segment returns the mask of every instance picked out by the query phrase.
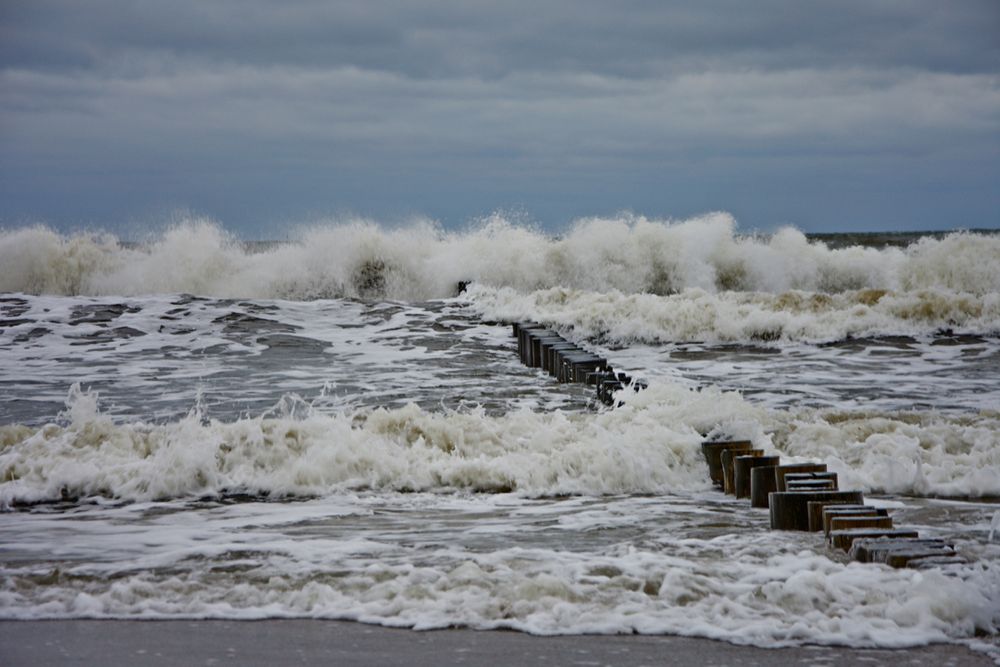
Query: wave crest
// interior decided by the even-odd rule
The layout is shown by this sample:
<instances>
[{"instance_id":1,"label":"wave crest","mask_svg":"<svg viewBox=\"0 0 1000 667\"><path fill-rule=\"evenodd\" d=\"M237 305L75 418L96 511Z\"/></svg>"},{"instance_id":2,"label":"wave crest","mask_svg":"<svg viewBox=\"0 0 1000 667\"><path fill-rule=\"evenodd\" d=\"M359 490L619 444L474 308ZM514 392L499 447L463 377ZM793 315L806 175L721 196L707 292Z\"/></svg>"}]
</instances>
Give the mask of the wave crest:
<instances>
[{"instance_id":1,"label":"wave crest","mask_svg":"<svg viewBox=\"0 0 1000 667\"><path fill-rule=\"evenodd\" d=\"M494 288L507 287L523 292L555 288L667 296L695 288L712 294L729 291L779 293L795 290L831 294L868 289L898 291L943 289L979 295L1000 291L1000 236L956 232L941 239L927 237L907 248L831 248L789 227L767 238L738 236L734 218L727 213L714 213L683 221L657 220L631 214L578 220L563 237L552 237L496 213L463 232L447 232L431 221L419 220L405 227L388 229L368 220L348 220L307 228L287 243L244 244L206 218L186 218L152 242L139 245L122 244L111 235L62 235L40 226L0 231L0 291L50 294L129 295L184 292L223 297L306 299L344 297L420 300L452 296L459 281L475 281Z\"/></svg>"},{"instance_id":2,"label":"wave crest","mask_svg":"<svg viewBox=\"0 0 1000 667\"><path fill-rule=\"evenodd\" d=\"M33 429L18 425L0 426L0 506L97 496L128 500L169 499L235 493L273 496L322 495L345 490L434 491L514 492L531 497L576 494L590 495L690 491L708 488L707 470L699 446L704 433L725 433L787 456L825 459L851 488L913 494L1000 495L1000 428L996 414L952 418L928 415L908 420L905 415L832 415L820 412L791 413L755 407L736 394L713 389L693 390L662 381L639 393L623 392L624 407L596 414L545 414L524 410L493 417L478 411L431 413L412 405L397 409L334 415L315 414L283 404L268 415L231 422L203 421L196 411L173 423L116 422L98 409L96 395L72 389L64 422Z\"/></svg>"}]
</instances>

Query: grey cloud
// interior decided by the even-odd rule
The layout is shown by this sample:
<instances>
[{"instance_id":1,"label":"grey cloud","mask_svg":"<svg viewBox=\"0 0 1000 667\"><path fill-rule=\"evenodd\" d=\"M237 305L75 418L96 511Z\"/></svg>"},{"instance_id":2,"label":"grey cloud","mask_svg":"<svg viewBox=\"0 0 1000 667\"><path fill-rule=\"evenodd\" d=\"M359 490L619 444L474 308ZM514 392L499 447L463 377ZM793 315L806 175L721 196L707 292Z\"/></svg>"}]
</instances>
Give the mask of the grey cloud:
<instances>
[{"instance_id":1,"label":"grey cloud","mask_svg":"<svg viewBox=\"0 0 1000 667\"><path fill-rule=\"evenodd\" d=\"M410 142L433 144L441 152L457 140L478 146L498 139L532 152L586 150L590 147L629 137L634 144L622 148L624 155L661 142L709 144L822 140L880 142L902 133L920 145L945 132L953 143L967 133L1000 131L1000 86L994 76L911 73L886 79L884 74L860 71L698 72L666 79L639 81L591 75L524 74L487 81L458 78L420 82L397 74L346 68L331 70L217 64L142 77L10 72L0 75L5 91L6 120L31 127L41 108L70 136L78 130L73 120L95 119L113 136L132 123L161 132L218 133L269 139L296 137L316 142L378 140L396 150Z\"/></svg>"},{"instance_id":2,"label":"grey cloud","mask_svg":"<svg viewBox=\"0 0 1000 667\"><path fill-rule=\"evenodd\" d=\"M577 71L640 78L693 67L823 68L832 66L905 67L954 72L995 71L1000 65L1000 7L992 0L970 0L959 3L847 0L840 2L616 2L581 0L558 2L273 2L260 0L201 2L178 0L172 2L95 0L84 5L70 0L12 0L4 4L1 60L16 66L57 66L96 67L135 52L159 52L218 61L322 67L352 66L398 72L423 78L455 75L492 78L518 71Z\"/></svg>"},{"instance_id":3,"label":"grey cloud","mask_svg":"<svg viewBox=\"0 0 1000 667\"><path fill-rule=\"evenodd\" d=\"M226 214L226 197L240 196L257 215L345 205L366 210L410 207L462 217L511 201L559 220L579 213L581 207L657 206L666 213L728 206L713 182L761 195L734 198L749 212L772 211L785 183L811 172L848 181L864 171L872 181L863 187L899 190L902 177L956 191L982 183L1000 162L1000 5L993 0L956 3L846 0L842 2L520 2L202 2L9 0L0 5L0 183L0 222L19 211L54 210L52 192L61 192L64 210L84 201L96 215L122 215L118 200L142 204L144 192L196 207L206 201ZM999 203L987 193L967 206L969 219ZM818 207L795 204L781 216L814 215ZM867 189L856 206L868 206L874 198Z\"/></svg>"}]
</instances>

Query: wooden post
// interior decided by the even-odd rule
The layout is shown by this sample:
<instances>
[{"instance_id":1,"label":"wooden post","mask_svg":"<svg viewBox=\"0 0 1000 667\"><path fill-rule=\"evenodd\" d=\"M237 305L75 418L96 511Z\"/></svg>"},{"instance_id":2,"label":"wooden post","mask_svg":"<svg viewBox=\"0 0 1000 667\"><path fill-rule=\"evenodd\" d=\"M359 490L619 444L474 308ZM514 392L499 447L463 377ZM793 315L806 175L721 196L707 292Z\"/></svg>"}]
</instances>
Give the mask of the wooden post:
<instances>
[{"instance_id":1,"label":"wooden post","mask_svg":"<svg viewBox=\"0 0 1000 667\"><path fill-rule=\"evenodd\" d=\"M531 339L530 334L535 331L541 331L545 328L541 325L530 323L521 323L518 329L518 350L521 361L526 366L530 365L529 360L529 355L531 344Z\"/></svg>"},{"instance_id":2,"label":"wooden post","mask_svg":"<svg viewBox=\"0 0 1000 667\"><path fill-rule=\"evenodd\" d=\"M859 508L864 509L868 506L856 505L843 501L811 501L807 503L809 515L809 528L810 532L816 532L823 531L823 518L825 508L851 508L855 509Z\"/></svg>"},{"instance_id":3,"label":"wooden post","mask_svg":"<svg viewBox=\"0 0 1000 667\"><path fill-rule=\"evenodd\" d=\"M811 491L836 490L836 486L833 479L803 479L790 481L786 479L786 491Z\"/></svg>"},{"instance_id":4,"label":"wooden post","mask_svg":"<svg viewBox=\"0 0 1000 667\"><path fill-rule=\"evenodd\" d=\"M579 352L561 351L556 354L560 361L556 373L557 380L564 383L575 382L584 383L586 377L586 373L607 366L607 361L599 356L583 351Z\"/></svg>"},{"instance_id":5,"label":"wooden post","mask_svg":"<svg viewBox=\"0 0 1000 667\"><path fill-rule=\"evenodd\" d=\"M607 370L603 371L598 371L588 372L586 375L586 385L599 385L601 382L615 377L614 373Z\"/></svg>"},{"instance_id":6,"label":"wooden post","mask_svg":"<svg viewBox=\"0 0 1000 667\"><path fill-rule=\"evenodd\" d=\"M770 466L762 465L751 469L750 476L750 490L751 506L755 508L769 508L769 494L775 491L775 470L778 466Z\"/></svg>"},{"instance_id":7,"label":"wooden post","mask_svg":"<svg viewBox=\"0 0 1000 667\"><path fill-rule=\"evenodd\" d=\"M847 516L888 516L887 510L883 508L877 508L865 505L854 505L856 506L834 507L826 508L823 512L822 523L824 534L828 537L830 532L832 519L836 517Z\"/></svg>"},{"instance_id":8,"label":"wooden post","mask_svg":"<svg viewBox=\"0 0 1000 667\"><path fill-rule=\"evenodd\" d=\"M796 464L787 464L776 467L775 472L775 491L782 492L786 491L784 479L785 475L795 473L822 472L826 472L827 468L826 464L818 463L800 463Z\"/></svg>"},{"instance_id":9,"label":"wooden post","mask_svg":"<svg viewBox=\"0 0 1000 667\"><path fill-rule=\"evenodd\" d=\"M734 489L736 498L749 498L751 495L751 473L754 468L764 466L777 466L780 462L780 457L776 455L768 456L763 456L745 455L742 453L734 458Z\"/></svg>"},{"instance_id":10,"label":"wooden post","mask_svg":"<svg viewBox=\"0 0 1000 667\"><path fill-rule=\"evenodd\" d=\"M614 393L622 389L624 385L620 381L614 380L604 380L598 384L598 398L607 405L612 405L614 398Z\"/></svg>"},{"instance_id":11,"label":"wooden post","mask_svg":"<svg viewBox=\"0 0 1000 667\"><path fill-rule=\"evenodd\" d=\"M830 523L832 532L857 529L888 529L893 528L893 518L886 516L832 516Z\"/></svg>"},{"instance_id":12,"label":"wooden post","mask_svg":"<svg viewBox=\"0 0 1000 667\"><path fill-rule=\"evenodd\" d=\"M832 482L832 489L838 489L838 474L835 472L826 472L798 472L786 473L784 477L786 488L788 490L788 486L792 481L819 480L827 480Z\"/></svg>"},{"instance_id":13,"label":"wooden post","mask_svg":"<svg viewBox=\"0 0 1000 667\"><path fill-rule=\"evenodd\" d=\"M742 452L752 450L752 442L748 440L740 441L726 441L702 442L702 450L709 468L710 478L715 485L720 487L724 484L721 460L721 455L724 450L732 448Z\"/></svg>"},{"instance_id":14,"label":"wooden post","mask_svg":"<svg viewBox=\"0 0 1000 667\"><path fill-rule=\"evenodd\" d=\"M543 343L555 344L561 342L566 342L563 338L554 332L547 332L546 334L534 336L531 341L530 360L529 366L533 367L542 368L542 363Z\"/></svg>"},{"instance_id":15,"label":"wooden post","mask_svg":"<svg viewBox=\"0 0 1000 667\"><path fill-rule=\"evenodd\" d=\"M595 371L608 366L607 359L595 356L590 359L573 363L572 366L572 381L576 383L586 384L588 374Z\"/></svg>"},{"instance_id":16,"label":"wooden post","mask_svg":"<svg viewBox=\"0 0 1000 667\"><path fill-rule=\"evenodd\" d=\"M831 531L829 537L831 546L847 551L851 549L852 543L855 539L866 538L904 538L908 537L915 538L919 537L918 532L913 530L893 529L856 529L852 530Z\"/></svg>"},{"instance_id":17,"label":"wooden post","mask_svg":"<svg viewBox=\"0 0 1000 667\"><path fill-rule=\"evenodd\" d=\"M895 553L896 560L891 560L892 556L887 562L894 567L904 567L914 569L922 569L937 568L964 564L968 562L964 557L957 553L947 554L937 554L933 553L921 554L911 554ZM901 564L896 564L901 558L904 559Z\"/></svg>"},{"instance_id":18,"label":"wooden post","mask_svg":"<svg viewBox=\"0 0 1000 667\"><path fill-rule=\"evenodd\" d=\"M897 551L932 550L944 555L954 554L953 546L943 540L935 538L898 538L894 539L878 538L858 538L853 541L849 554L851 558L860 562L869 563L885 563L889 553Z\"/></svg>"},{"instance_id":19,"label":"wooden post","mask_svg":"<svg viewBox=\"0 0 1000 667\"><path fill-rule=\"evenodd\" d=\"M842 500L859 504L863 503L863 494L859 491L787 491L769 493L770 525L772 529L808 531L809 525L808 518L808 501L819 501Z\"/></svg>"},{"instance_id":20,"label":"wooden post","mask_svg":"<svg viewBox=\"0 0 1000 667\"><path fill-rule=\"evenodd\" d=\"M723 451L720 458L723 470L723 489L726 494L735 495L735 458L738 456L745 456L758 457L763 456L763 450L755 449L740 451L728 449Z\"/></svg>"},{"instance_id":21,"label":"wooden post","mask_svg":"<svg viewBox=\"0 0 1000 667\"><path fill-rule=\"evenodd\" d=\"M575 345L562 339L552 341L543 340L541 344L541 369L553 376L554 366L553 361L556 351L572 350L583 351Z\"/></svg>"}]
</instances>

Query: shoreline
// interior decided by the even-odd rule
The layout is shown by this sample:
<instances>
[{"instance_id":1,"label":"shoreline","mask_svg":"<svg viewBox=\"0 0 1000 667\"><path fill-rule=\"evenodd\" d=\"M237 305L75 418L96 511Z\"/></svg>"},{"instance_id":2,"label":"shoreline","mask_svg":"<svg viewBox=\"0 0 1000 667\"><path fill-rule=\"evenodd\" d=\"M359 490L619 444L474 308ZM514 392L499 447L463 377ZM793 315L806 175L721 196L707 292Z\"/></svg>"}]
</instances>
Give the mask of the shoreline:
<instances>
[{"instance_id":1,"label":"shoreline","mask_svg":"<svg viewBox=\"0 0 1000 667\"><path fill-rule=\"evenodd\" d=\"M660 635L580 635L536 636L514 631L458 629L416 631L354 622L302 619L261 620L0 620L0 663L8 667L117 664L158 665L228 664L245 666L334 664L413 667L456 665L524 665L528 664L601 665L699 664L704 665L799 665L847 666L861 663L967 667L996 665L989 655L960 644L939 644L903 649L878 649L818 646L767 648L731 644L720 640Z\"/></svg>"}]
</instances>

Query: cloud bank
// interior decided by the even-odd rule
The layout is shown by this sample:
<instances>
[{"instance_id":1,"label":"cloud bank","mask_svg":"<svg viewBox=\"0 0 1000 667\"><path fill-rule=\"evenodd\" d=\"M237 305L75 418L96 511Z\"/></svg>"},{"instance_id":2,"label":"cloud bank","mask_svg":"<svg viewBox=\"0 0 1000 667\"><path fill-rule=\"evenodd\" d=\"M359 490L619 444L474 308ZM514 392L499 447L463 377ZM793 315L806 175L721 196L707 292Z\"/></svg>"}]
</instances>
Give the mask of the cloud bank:
<instances>
[{"instance_id":1,"label":"cloud bank","mask_svg":"<svg viewBox=\"0 0 1000 667\"><path fill-rule=\"evenodd\" d=\"M181 206L209 213L252 236L277 236L283 221L343 211L390 217L421 213L454 225L497 208L515 207L553 226L577 216L630 208L655 215L682 216L713 209L730 209L746 224L763 228L788 223L815 230L1000 226L1000 5L993 2L759 2L627 2L467 3L433 2L62 2L14 0L0 10L0 225L38 217L63 226L132 220Z\"/></svg>"}]
</instances>

